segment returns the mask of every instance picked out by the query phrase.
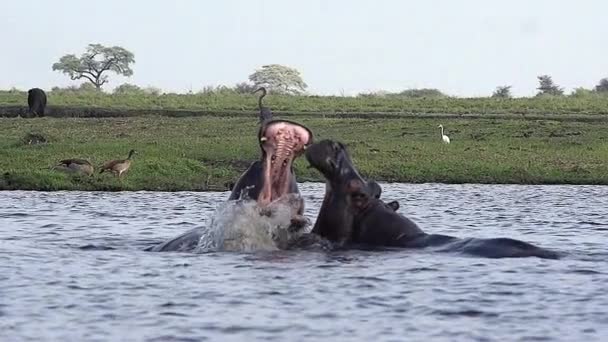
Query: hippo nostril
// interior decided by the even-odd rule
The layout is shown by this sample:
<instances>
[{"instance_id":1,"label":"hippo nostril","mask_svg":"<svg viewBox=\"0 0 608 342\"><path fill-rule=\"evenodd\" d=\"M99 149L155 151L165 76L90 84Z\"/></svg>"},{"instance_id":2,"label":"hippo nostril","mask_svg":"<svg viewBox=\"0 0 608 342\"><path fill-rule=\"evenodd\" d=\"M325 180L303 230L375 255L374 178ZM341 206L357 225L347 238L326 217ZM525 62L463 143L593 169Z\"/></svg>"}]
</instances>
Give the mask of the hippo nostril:
<instances>
[{"instance_id":1,"label":"hippo nostril","mask_svg":"<svg viewBox=\"0 0 608 342\"><path fill-rule=\"evenodd\" d=\"M365 194L360 192L356 192L351 195L353 199L360 200L361 200L365 199L366 195Z\"/></svg>"}]
</instances>

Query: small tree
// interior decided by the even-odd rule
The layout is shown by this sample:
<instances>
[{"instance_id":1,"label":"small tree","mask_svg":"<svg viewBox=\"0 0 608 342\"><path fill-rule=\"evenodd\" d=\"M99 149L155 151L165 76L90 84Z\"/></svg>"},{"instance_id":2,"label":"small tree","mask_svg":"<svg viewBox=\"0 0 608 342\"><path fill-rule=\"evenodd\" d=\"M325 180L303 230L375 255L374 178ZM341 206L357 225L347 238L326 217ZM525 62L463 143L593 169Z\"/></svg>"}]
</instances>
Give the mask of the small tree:
<instances>
[{"instance_id":1,"label":"small tree","mask_svg":"<svg viewBox=\"0 0 608 342\"><path fill-rule=\"evenodd\" d=\"M511 92L511 90L512 86L498 86L493 93L491 97L494 98L499 98L503 99L510 98L512 97Z\"/></svg>"},{"instance_id":2,"label":"small tree","mask_svg":"<svg viewBox=\"0 0 608 342\"><path fill-rule=\"evenodd\" d=\"M277 64L272 64L270 65L265 65L249 76L249 80L253 83L256 88L262 86L273 92L300 95L308 86L302 79L298 70L285 66Z\"/></svg>"},{"instance_id":3,"label":"small tree","mask_svg":"<svg viewBox=\"0 0 608 342\"><path fill-rule=\"evenodd\" d=\"M79 58L71 53L60 58L59 62L53 64L52 70L56 71L60 71L68 75L72 80L85 79L89 80L98 90L103 85L109 81L106 72L113 72L120 75L129 76L133 74L130 64L134 63L134 54L125 49L117 46L111 47L106 47L100 44L89 44L85 52Z\"/></svg>"},{"instance_id":4,"label":"small tree","mask_svg":"<svg viewBox=\"0 0 608 342\"><path fill-rule=\"evenodd\" d=\"M608 78L603 78L599 81L598 85L595 86L594 90L599 93L607 93L608 91Z\"/></svg>"},{"instance_id":5,"label":"small tree","mask_svg":"<svg viewBox=\"0 0 608 342\"><path fill-rule=\"evenodd\" d=\"M537 96L539 95L543 95L562 96L564 92L563 89L555 84L552 79L550 75L542 75L538 76L539 84Z\"/></svg>"}]
</instances>

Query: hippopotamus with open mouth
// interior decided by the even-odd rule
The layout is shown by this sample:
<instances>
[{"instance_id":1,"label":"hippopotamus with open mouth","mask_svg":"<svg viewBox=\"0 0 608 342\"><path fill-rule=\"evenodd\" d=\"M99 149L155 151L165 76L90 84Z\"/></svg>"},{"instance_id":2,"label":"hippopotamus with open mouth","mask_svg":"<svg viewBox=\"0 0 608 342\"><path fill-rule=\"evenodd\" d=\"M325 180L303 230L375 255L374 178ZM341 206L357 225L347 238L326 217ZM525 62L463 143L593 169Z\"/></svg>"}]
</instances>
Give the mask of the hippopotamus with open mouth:
<instances>
[{"instance_id":1,"label":"hippopotamus with open mouth","mask_svg":"<svg viewBox=\"0 0 608 342\"><path fill-rule=\"evenodd\" d=\"M522 241L508 238L494 238L486 239L470 238L462 239L451 236L425 233L411 220L396 211L399 206L397 202L386 203L380 199L381 189L378 183L365 181L360 175L352 162L345 146L339 142L324 140L310 146L306 151L305 155L310 165L322 173L326 180L326 190L322 205L312 232L336 244L344 246L354 245L415 248L430 247L437 247L442 251L455 251L478 256L494 258L509 257L528 257L532 256L555 259L559 257L557 253Z\"/></svg>"},{"instance_id":2,"label":"hippopotamus with open mouth","mask_svg":"<svg viewBox=\"0 0 608 342\"><path fill-rule=\"evenodd\" d=\"M255 199L261 204L266 204L287 193L299 193L293 168L293 163L296 158L303 153L306 147L312 143L313 135L311 131L304 126L294 122L283 120L273 120L265 123L260 129L258 135L258 141L262 152L260 160L254 161L250 166L241 176L234 186L228 200L234 200L243 197L244 190L250 198Z\"/></svg>"},{"instance_id":3,"label":"hippopotamus with open mouth","mask_svg":"<svg viewBox=\"0 0 608 342\"><path fill-rule=\"evenodd\" d=\"M306 226L308 220L302 215L304 211L304 201L287 195L299 193L293 167L294 160L312 143L313 135L309 129L302 125L294 122L283 120L272 120L264 123L258 133L258 142L262 151L260 160L253 162L250 166L240 177L234 186L228 200L253 199L257 201L260 215L271 216L275 206L280 203L293 208L293 213L290 230L297 230ZM193 251L204 233L204 228L196 228L172 239L147 249L151 251Z\"/></svg>"}]
</instances>

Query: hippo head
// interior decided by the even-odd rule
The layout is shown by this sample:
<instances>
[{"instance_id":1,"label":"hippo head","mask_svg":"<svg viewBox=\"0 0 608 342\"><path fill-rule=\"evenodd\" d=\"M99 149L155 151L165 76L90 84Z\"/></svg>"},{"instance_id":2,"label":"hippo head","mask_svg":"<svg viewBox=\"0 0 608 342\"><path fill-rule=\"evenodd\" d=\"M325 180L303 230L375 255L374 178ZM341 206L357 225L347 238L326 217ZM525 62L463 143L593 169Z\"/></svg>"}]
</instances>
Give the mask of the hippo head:
<instances>
[{"instance_id":1,"label":"hippo head","mask_svg":"<svg viewBox=\"0 0 608 342\"><path fill-rule=\"evenodd\" d=\"M318 170L326 180L326 194L313 231L319 235L331 241L338 242L350 242L353 233L354 218L358 213L366 208L372 199L379 197L381 189L377 183L367 182L362 178L353 164L346 148L342 143L330 140L323 140L308 147L305 154L306 158L312 167Z\"/></svg>"},{"instance_id":2,"label":"hippo head","mask_svg":"<svg viewBox=\"0 0 608 342\"><path fill-rule=\"evenodd\" d=\"M346 147L342 143L330 140L323 140L310 146L306 151L305 156L311 166L321 172L326 179L331 191L345 195L350 205L357 207L365 204L369 198L379 197L381 190L379 185L375 182L368 183L362 178L353 164Z\"/></svg>"},{"instance_id":3,"label":"hippo head","mask_svg":"<svg viewBox=\"0 0 608 342\"><path fill-rule=\"evenodd\" d=\"M380 199L382 188L378 183L372 180L365 181L354 166L346 148L342 143L329 140L323 140L308 147L305 154L306 158L312 167L321 172L326 179L326 192L313 232L333 242L348 243L353 241L353 237L358 234L359 220L375 208L382 206L393 211L398 210L400 204L396 201L385 203Z\"/></svg>"},{"instance_id":4,"label":"hippo head","mask_svg":"<svg viewBox=\"0 0 608 342\"><path fill-rule=\"evenodd\" d=\"M264 123L261 127L258 134L259 143L262 153L263 171L264 183L257 199L258 203L262 205L266 205L276 200L289 192L293 161L312 143L313 135L309 129L302 125L294 122L283 120L274 120Z\"/></svg>"},{"instance_id":5,"label":"hippo head","mask_svg":"<svg viewBox=\"0 0 608 342\"><path fill-rule=\"evenodd\" d=\"M346 148L342 143L329 140L324 140L309 147L306 151L306 158L312 167L321 172L328 181L328 185L332 187L332 191L335 191L347 193L353 202L351 206L357 208L364 207L372 199L378 200L381 196L382 192L381 186L373 180L365 181L359 174L352 162ZM386 204L395 211L400 207L398 201L393 201Z\"/></svg>"}]
</instances>

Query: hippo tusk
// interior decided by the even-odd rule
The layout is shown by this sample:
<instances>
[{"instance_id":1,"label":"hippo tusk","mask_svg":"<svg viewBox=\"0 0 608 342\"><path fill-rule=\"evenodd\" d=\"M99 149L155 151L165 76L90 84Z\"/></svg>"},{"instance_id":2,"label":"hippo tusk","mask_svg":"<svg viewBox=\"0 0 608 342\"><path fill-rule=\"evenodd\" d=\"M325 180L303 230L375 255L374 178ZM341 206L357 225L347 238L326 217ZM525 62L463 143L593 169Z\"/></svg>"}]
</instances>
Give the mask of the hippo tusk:
<instances>
[{"instance_id":1,"label":"hippo tusk","mask_svg":"<svg viewBox=\"0 0 608 342\"><path fill-rule=\"evenodd\" d=\"M260 141L263 142L267 141L267 137L262 137L261 136Z\"/></svg>"}]
</instances>

